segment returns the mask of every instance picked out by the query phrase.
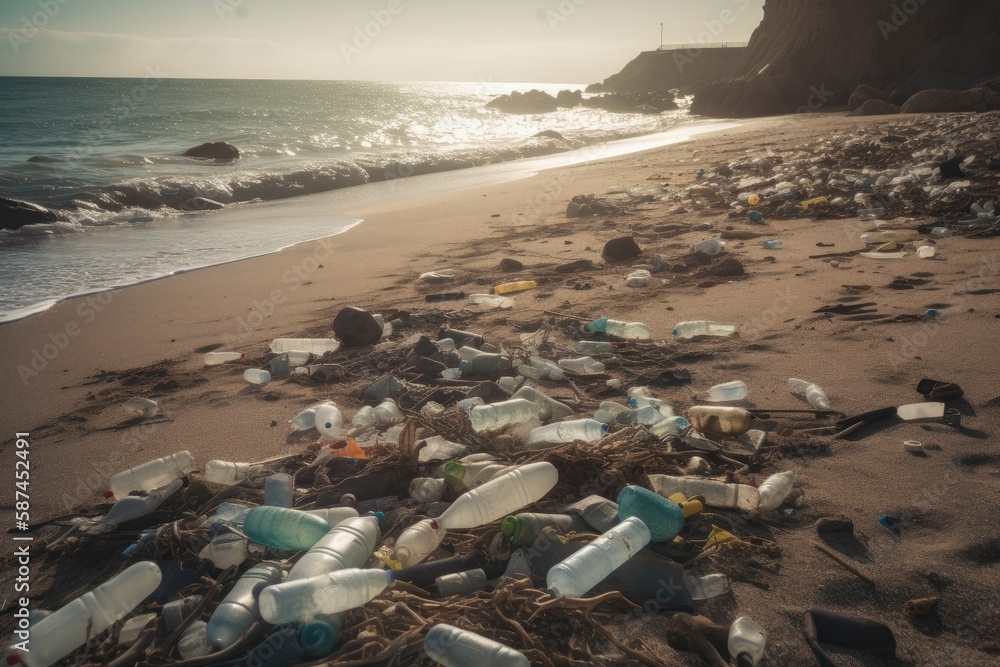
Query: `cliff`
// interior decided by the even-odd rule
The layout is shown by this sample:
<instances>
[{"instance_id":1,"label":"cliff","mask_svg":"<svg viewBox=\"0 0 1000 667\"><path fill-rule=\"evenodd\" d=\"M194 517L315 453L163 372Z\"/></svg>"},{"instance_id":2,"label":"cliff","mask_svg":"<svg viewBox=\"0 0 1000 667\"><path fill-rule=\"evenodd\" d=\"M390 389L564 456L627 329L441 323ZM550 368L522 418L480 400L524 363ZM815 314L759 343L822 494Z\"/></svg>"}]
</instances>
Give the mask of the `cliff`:
<instances>
[{"instance_id":1,"label":"cliff","mask_svg":"<svg viewBox=\"0 0 1000 667\"><path fill-rule=\"evenodd\" d=\"M960 90L1000 75L1000 16L997 0L767 0L763 21L755 31L744 54L721 79L704 86L695 97L691 112L718 117L744 117L810 111L845 105L859 84L871 84L899 104L918 90L937 88Z\"/></svg>"},{"instance_id":2,"label":"cliff","mask_svg":"<svg viewBox=\"0 0 1000 667\"><path fill-rule=\"evenodd\" d=\"M684 89L698 82L718 80L739 60L745 51L744 47L725 48L685 49L652 51L642 52L619 72L606 79L603 83L593 84L587 88L587 92L612 92L616 93L665 92L674 89Z\"/></svg>"}]
</instances>

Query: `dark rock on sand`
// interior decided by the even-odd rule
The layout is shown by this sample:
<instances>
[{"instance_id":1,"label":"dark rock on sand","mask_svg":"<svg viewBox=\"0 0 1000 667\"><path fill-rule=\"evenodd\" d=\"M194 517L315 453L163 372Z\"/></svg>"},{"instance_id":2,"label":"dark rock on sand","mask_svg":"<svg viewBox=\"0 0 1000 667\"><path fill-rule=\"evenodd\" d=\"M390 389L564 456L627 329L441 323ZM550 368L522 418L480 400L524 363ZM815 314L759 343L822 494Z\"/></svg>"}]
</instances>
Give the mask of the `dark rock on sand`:
<instances>
[{"instance_id":1,"label":"dark rock on sand","mask_svg":"<svg viewBox=\"0 0 1000 667\"><path fill-rule=\"evenodd\" d=\"M704 268L699 272L708 275L722 277L734 277L746 275L744 267L740 261L730 256L714 262L709 266Z\"/></svg>"},{"instance_id":2,"label":"dark rock on sand","mask_svg":"<svg viewBox=\"0 0 1000 667\"><path fill-rule=\"evenodd\" d=\"M558 106L556 98L542 91L532 90L525 93L516 91L508 95L503 95L486 104L487 108L496 108L506 113L519 114L531 114L546 113L557 110Z\"/></svg>"},{"instance_id":3,"label":"dark rock on sand","mask_svg":"<svg viewBox=\"0 0 1000 667\"><path fill-rule=\"evenodd\" d=\"M226 142L209 142L189 149L183 153L184 156L205 159L235 160L240 158L240 151L234 146Z\"/></svg>"},{"instance_id":4,"label":"dark rock on sand","mask_svg":"<svg viewBox=\"0 0 1000 667\"><path fill-rule=\"evenodd\" d=\"M847 116L869 116L898 114L902 111L899 106L880 99L870 99L865 102L858 108L850 112Z\"/></svg>"},{"instance_id":5,"label":"dark rock on sand","mask_svg":"<svg viewBox=\"0 0 1000 667\"><path fill-rule=\"evenodd\" d=\"M977 112L1000 110L1000 94L991 88L985 87L978 87L963 91L943 90L925 90L917 93L908 99L901 109L903 113Z\"/></svg>"},{"instance_id":6,"label":"dark rock on sand","mask_svg":"<svg viewBox=\"0 0 1000 667\"><path fill-rule=\"evenodd\" d=\"M501 260L499 267L502 271L509 272L516 272L522 270L524 267L523 263L517 260L509 258L505 258Z\"/></svg>"},{"instance_id":7,"label":"dark rock on sand","mask_svg":"<svg viewBox=\"0 0 1000 667\"><path fill-rule=\"evenodd\" d=\"M564 137L559 132L552 130L544 130L533 135L533 137L544 138L550 138L562 141L566 141Z\"/></svg>"},{"instance_id":8,"label":"dark rock on sand","mask_svg":"<svg viewBox=\"0 0 1000 667\"><path fill-rule=\"evenodd\" d=\"M567 217L587 217L597 215L609 215L622 213L622 210L616 205L599 198L593 195L577 195L568 203L566 213Z\"/></svg>"},{"instance_id":9,"label":"dark rock on sand","mask_svg":"<svg viewBox=\"0 0 1000 667\"><path fill-rule=\"evenodd\" d=\"M627 236L610 240L605 245L602 254L602 258L610 262L614 262L623 261L635 258L642 254L642 250L632 236Z\"/></svg>"},{"instance_id":10,"label":"dark rock on sand","mask_svg":"<svg viewBox=\"0 0 1000 667\"><path fill-rule=\"evenodd\" d=\"M594 268L593 261L588 259L581 259L559 265L554 270L555 272L563 274L568 273L573 273L579 271L590 270Z\"/></svg>"},{"instance_id":11,"label":"dark rock on sand","mask_svg":"<svg viewBox=\"0 0 1000 667\"><path fill-rule=\"evenodd\" d=\"M866 84L862 84L856 88L849 101L848 106L851 111L859 109L867 102L871 100L880 100L884 102L889 102L889 95L871 85Z\"/></svg>"},{"instance_id":12,"label":"dark rock on sand","mask_svg":"<svg viewBox=\"0 0 1000 667\"><path fill-rule=\"evenodd\" d=\"M56 222L58 218L53 211L33 203L17 199L0 196L0 228L10 230L17 230L24 226L34 224Z\"/></svg>"}]
</instances>

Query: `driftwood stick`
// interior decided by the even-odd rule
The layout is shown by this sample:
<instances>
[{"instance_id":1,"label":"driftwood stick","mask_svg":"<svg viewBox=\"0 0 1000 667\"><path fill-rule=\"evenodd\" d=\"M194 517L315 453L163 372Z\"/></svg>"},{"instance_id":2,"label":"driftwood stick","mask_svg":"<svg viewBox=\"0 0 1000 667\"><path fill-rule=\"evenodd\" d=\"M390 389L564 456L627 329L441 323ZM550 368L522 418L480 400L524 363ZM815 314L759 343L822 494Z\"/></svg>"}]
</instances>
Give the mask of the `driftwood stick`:
<instances>
[{"instance_id":1,"label":"driftwood stick","mask_svg":"<svg viewBox=\"0 0 1000 667\"><path fill-rule=\"evenodd\" d=\"M870 576L866 574L842 556L823 544L813 541L813 546L846 569L870 585L875 586L875 582Z\"/></svg>"}]
</instances>

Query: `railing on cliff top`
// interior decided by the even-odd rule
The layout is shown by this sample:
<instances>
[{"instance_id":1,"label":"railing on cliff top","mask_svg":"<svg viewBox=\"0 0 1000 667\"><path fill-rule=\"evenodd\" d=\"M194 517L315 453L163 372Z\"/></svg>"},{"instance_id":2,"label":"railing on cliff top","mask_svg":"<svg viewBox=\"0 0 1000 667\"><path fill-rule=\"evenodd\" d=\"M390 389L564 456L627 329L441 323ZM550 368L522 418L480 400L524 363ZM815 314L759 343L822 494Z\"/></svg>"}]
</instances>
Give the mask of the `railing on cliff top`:
<instances>
[{"instance_id":1,"label":"railing on cliff top","mask_svg":"<svg viewBox=\"0 0 1000 667\"><path fill-rule=\"evenodd\" d=\"M704 49L727 48L743 48L748 46L748 42L707 42L703 43L673 44L664 44L654 51L670 51L681 50Z\"/></svg>"}]
</instances>

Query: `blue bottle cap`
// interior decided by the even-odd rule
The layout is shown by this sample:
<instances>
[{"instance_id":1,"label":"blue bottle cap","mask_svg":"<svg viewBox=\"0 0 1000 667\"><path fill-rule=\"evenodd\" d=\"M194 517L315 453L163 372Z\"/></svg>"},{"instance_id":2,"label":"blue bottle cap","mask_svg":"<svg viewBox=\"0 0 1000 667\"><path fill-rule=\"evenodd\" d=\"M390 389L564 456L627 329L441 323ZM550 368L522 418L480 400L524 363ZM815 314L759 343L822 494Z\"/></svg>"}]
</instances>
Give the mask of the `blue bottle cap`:
<instances>
[{"instance_id":1,"label":"blue bottle cap","mask_svg":"<svg viewBox=\"0 0 1000 667\"><path fill-rule=\"evenodd\" d=\"M938 310L933 309L929 309L926 313L928 317L936 317L940 314Z\"/></svg>"},{"instance_id":2,"label":"blue bottle cap","mask_svg":"<svg viewBox=\"0 0 1000 667\"><path fill-rule=\"evenodd\" d=\"M384 520L385 516L384 512L380 511L375 511L371 514L379 521L377 522L382 523Z\"/></svg>"}]
</instances>

